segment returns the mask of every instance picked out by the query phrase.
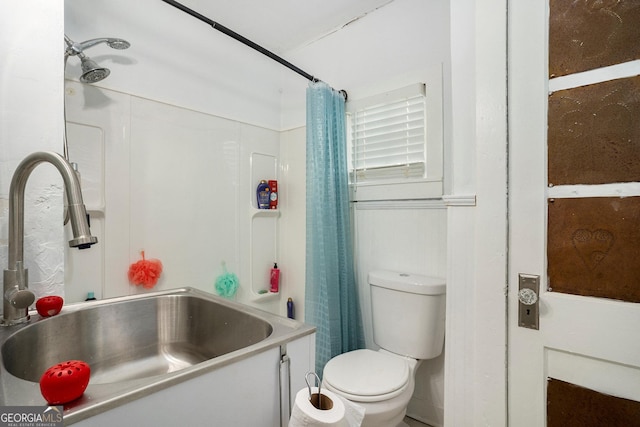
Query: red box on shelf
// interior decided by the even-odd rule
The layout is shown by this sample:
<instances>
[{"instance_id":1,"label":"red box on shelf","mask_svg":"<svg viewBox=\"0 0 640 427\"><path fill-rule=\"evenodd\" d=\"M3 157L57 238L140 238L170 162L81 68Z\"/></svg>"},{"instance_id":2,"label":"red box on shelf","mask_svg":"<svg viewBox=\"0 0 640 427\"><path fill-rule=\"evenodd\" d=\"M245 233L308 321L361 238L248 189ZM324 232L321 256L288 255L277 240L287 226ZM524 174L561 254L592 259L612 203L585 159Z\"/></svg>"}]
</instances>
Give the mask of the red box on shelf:
<instances>
[{"instance_id":1,"label":"red box on shelf","mask_svg":"<svg viewBox=\"0 0 640 427\"><path fill-rule=\"evenodd\" d=\"M277 209L278 205L278 195L277 180L269 180L268 183L269 188L270 192L269 207L271 209Z\"/></svg>"}]
</instances>

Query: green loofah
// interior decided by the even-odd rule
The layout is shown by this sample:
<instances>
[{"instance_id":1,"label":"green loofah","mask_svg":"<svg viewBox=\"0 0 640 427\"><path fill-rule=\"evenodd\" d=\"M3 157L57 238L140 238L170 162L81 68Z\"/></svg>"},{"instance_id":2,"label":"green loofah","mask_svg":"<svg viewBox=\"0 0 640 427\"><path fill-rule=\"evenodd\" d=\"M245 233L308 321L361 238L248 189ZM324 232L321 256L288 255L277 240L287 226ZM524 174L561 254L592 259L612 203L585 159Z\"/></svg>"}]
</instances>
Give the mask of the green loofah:
<instances>
[{"instance_id":1,"label":"green loofah","mask_svg":"<svg viewBox=\"0 0 640 427\"><path fill-rule=\"evenodd\" d=\"M223 297L228 298L232 298L235 294L237 290L238 286L238 280L237 276L233 273L228 273L224 260L222 263L223 274L218 276L215 282L215 287L218 294Z\"/></svg>"}]
</instances>

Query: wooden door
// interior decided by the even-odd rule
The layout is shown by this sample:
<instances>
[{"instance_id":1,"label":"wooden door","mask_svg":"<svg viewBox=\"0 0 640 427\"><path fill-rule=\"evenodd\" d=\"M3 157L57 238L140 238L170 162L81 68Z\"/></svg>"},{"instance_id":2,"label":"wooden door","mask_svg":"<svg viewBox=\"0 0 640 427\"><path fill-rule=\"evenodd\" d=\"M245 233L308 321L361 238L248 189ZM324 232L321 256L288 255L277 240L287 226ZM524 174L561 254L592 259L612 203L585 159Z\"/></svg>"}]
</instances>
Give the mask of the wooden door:
<instances>
[{"instance_id":1,"label":"wooden door","mask_svg":"<svg viewBox=\"0 0 640 427\"><path fill-rule=\"evenodd\" d=\"M510 426L640 426L640 228L640 79L640 43L640 1L509 0L509 208L508 417ZM540 287L538 294L539 330L518 326L519 275L538 276Z\"/></svg>"}]
</instances>

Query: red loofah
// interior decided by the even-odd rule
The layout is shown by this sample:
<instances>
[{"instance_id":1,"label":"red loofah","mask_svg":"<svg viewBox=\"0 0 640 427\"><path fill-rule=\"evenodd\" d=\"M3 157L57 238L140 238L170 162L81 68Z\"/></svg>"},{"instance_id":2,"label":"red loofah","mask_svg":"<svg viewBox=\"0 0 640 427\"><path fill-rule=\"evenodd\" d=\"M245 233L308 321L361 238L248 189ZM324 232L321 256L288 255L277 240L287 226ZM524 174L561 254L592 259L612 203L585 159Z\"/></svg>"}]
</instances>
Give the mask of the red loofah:
<instances>
[{"instance_id":1,"label":"red loofah","mask_svg":"<svg viewBox=\"0 0 640 427\"><path fill-rule=\"evenodd\" d=\"M155 286L162 272L163 268L161 261L157 259L146 260L145 258L144 251L141 251L142 260L130 265L128 272L128 277L131 284L137 285L141 285L145 288L151 288Z\"/></svg>"}]
</instances>

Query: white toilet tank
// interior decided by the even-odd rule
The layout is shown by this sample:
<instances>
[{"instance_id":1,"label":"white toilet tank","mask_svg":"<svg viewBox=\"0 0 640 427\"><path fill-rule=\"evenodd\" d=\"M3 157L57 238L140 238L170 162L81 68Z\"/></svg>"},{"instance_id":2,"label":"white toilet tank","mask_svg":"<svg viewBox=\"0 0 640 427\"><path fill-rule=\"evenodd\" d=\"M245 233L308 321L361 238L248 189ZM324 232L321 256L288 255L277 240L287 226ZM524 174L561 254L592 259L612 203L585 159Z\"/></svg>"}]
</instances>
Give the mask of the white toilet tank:
<instances>
[{"instance_id":1,"label":"white toilet tank","mask_svg":"<svg viewBox=\"0 0 640 427\"><path fill-rule=\"evenodd\" d=\"M390 271L379 270L370 272L368 279L371 291L374 342L382 348L393 353L417 359L429 359L434 358L441 354L444 342L445 304L445 280L441 278Z\"/></svg>"}]
</instances>

